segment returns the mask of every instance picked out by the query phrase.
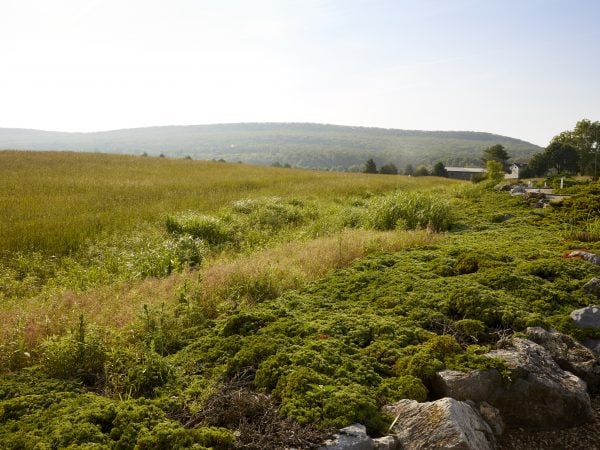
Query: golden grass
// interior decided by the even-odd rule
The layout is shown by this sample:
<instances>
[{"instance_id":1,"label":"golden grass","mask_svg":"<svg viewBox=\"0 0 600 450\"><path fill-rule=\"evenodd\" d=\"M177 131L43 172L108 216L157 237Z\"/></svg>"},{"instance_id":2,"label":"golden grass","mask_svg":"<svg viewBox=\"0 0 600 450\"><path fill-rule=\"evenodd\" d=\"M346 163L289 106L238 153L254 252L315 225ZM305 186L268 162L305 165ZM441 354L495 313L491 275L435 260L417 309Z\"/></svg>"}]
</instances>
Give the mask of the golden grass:
<instances>
[{"instance_id":1,"label":"golden grass","mask_svg":"<svg viewBox=\"0 0 600 450\"><path fill-rule=\"evenodd\" d=\"M326 172L253 166L244 164L225 163L101 154L58 152L24 152L0 151L0 253L18 250L36 250L52 254L61 254L75 250L87 239L93 239L104 232L128 232L145 222L157 223L166 215L190 209L205 212L215 211L231 201L246 198L272 196L305 198L316 197L327 200L373 192L420 189L456 183L452 180L428 177L423 178Z\"/></svg>"},{"instance_id":2,"label":"golden grass","mask_svg":"<svg viewBox=\"0 0 600 450\"><path fill-rule=\"evenodd\" d=\"M126 329L132 326L143 310L143 304L152 309L162 304L173 305L176 300L174 293L185 282L196 286L199 296L196 300L204 304L204 310L216 313L219 307L229 306L233 303L249 303L261 300L255 297L257 285L260 292L266 287L272 289L268 294L279 295L287 290L296 289L307 283L321 278L334 269L346 267L356 260L373 253L398 251L402 249L435 245L441 236L423 231L398 231L382 232L362 230L345 230L334 236L324 237L309 241L285 243L276 248L259 251L252 254L210 261L200 272L189 272L174 274L165 278L150 278L117 286L107 286L85 292L65 292L46 298L34 298L26 302L18 301L5 305L0 310L0 321L3 325L0 335L0 352L5 354L18 348L30 350L35 349L41 340L50 335L63 333L76 323L79 316L83 315L88 322L114 329Z\"/></svg>"}]
</instances>

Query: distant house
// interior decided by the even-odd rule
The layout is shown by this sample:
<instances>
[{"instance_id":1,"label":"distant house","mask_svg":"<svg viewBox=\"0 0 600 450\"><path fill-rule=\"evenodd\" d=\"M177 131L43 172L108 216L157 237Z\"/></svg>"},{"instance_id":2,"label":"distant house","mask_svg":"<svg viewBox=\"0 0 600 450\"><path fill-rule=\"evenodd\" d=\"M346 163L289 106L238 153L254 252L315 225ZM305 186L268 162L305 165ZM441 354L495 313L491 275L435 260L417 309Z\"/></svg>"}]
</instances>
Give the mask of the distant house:
<instances>
[{"instance_id":1,"label":"distant house","mask_svg":"<svg viewBox=\"0 0 600 450\"><path fill-rule=\"evenodd\" d=\"M478 176L487 172L486 168L462 167L445 167L448 178L458 179L463 180L472 180L474 176Z\"/></svg>"},{"instance_id":2,"label":"distant house","mask_svg":"<svg viewBox=\"0 0 600 450\"><path fill-rule=\"evenodd\" d=\"M527 167L527 164L521 163L514 163L509 167L510 173L505 175L505 179L518 179L522 177L523 170Z\"/></svg>"}]
</instances>

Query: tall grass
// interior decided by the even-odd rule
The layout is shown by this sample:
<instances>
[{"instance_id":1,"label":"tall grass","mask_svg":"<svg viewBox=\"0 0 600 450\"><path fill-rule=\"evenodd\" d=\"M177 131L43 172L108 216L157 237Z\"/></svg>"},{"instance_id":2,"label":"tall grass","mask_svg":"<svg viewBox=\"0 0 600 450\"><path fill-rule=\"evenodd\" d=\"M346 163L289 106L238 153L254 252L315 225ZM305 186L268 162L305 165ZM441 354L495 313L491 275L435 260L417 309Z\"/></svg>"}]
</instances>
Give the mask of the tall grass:
<instances>
[{"instance_id":1,"label":"tall grass","mask_svg":"<svg viewBox=\"0 0 600 450\"><path fill-rule=\"evenodd\" d=\"M143 222L160 223L165 215L193 209L208 214L239 198L275 196L283 197L296 196L329 199L397 189L416 189L427 188L440 183L453 184L451 180L395 176L391 177L283 169L237 164L99 154L87 154L60 152L22 152L0 151L0 254L15 251L39 251L46 254L56 255L74 252L88 239L94 239L103 233L128 232Z\"/></svg>"}]
</instances>

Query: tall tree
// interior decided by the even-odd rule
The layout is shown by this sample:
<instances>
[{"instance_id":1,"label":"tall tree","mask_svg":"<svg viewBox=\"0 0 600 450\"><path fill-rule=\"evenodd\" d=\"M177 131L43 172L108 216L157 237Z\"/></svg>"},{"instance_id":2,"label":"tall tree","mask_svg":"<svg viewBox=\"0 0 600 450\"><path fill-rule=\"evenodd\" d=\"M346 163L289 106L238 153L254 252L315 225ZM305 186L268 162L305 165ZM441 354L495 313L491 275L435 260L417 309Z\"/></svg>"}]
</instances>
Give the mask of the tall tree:
<instances>
[{"instance_id":1,"label":"tall tree","mask_svg":"<svg viewBox=\"0 0 600 450\"><path fill-rule=\"evenodd\" d=\"M404 174L406 175L413 176L415 171L414 168L411 164L407 164L405 168Z\"/></svg>"},{"instance_id":2,"label":"tall tree","mask_svg":"<svg viewBox=\"0 0 600 450\"><path fill-rule=\"evenodd\" d=\"M500 162L503 166L504 169L507 165L507 162L510 158L510 156L502 145L497 144L492 146L491 146L484 150L482 158L485 163L489 161L496 161Z\"/></svg>"},{"instance_id":3,"label":"tall tree","mask_svg":"<svg viewBox=\"0 0 600 450\"><path fill-rule=\"evenodd\" d=\"M447 172L445 167L443 163L442 162L438 162L433 166L432 175L434 176L443 177L447 177Z\"/></svg>"},{"instance_id":4,"label":"tall tree","mask_svg":"<svg viewBox=\"0 0 600 450\"><path fill-rule=\"evenodd\" d=\"M596 121L592 122L588 119L582 119L576 123L574 129L565 131L556 136L552 139L552 143L561 143L571 145L577 149L578 155L578 169L581 174L593 175L596 180L600 171L598 158L600 150L600 122Z\"/></svg>"},{"instance_id":5,"label":"tall tree","mask_svg":"<svg viewBox=\"0 0 600 450\"><path fill-rule=\"evenodd\" d=\"M365 166L364 174L365 173L377 173L377 168L375 163L373 159L371 158L370 158L366 161Z\"/></svg>"},{"instance_id":6,"label":"tall tree","mask_svg":"<svg viewBox=\"0 0 600 450\"><path fill-rule=\"evenodd\" d=\"M572 174L577 173L579 166L579 154L577 148L574 146L566 143L556 142L552 142L546 149L544 153L546 155L549 167L555 169L559 173L570 173Z\"/></svg>"}]
</instances>

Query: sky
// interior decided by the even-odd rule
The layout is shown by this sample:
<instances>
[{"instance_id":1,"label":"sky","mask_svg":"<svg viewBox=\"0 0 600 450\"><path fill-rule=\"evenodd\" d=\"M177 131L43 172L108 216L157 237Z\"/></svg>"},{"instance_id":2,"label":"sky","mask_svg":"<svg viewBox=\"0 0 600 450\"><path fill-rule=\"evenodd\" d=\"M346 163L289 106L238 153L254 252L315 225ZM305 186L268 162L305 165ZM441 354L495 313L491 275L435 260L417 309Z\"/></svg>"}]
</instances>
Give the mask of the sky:
<instances>
[{"instance_id":1,"label":"sky","mask_svg":"<svg viewBox=\"0 0 600 450\"><path fill-rule=\"evenodd\" d=\"M94 131L160 125L184 125L243 122L307 122L405 129L486 131L514 137L545 146L554 135L571 128L582 119L600 120L600 0L93 0L0 0L0 127L27 128L61 131Z\"/></svg>"}]
</instances>

